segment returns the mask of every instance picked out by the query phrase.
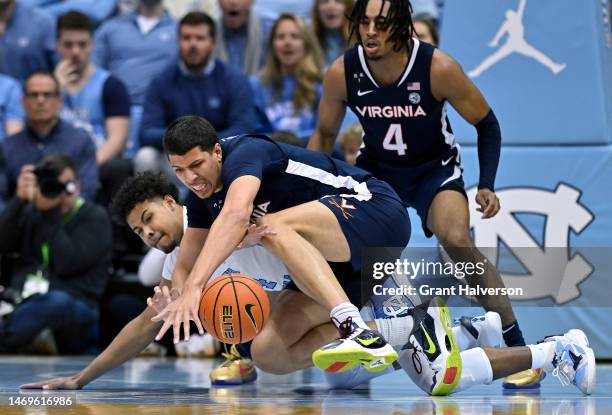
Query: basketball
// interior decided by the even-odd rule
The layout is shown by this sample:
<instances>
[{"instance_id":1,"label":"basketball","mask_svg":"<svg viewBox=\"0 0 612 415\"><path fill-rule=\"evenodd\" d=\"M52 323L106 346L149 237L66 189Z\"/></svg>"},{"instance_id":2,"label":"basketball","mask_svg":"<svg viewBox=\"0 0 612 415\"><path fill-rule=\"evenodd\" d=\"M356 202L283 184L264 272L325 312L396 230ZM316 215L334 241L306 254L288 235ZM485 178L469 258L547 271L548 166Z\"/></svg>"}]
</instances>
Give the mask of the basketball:
<instances>
[{"instance_id":1,"label":"basketball","mask_svg":"<svg viewBox=\"0 0 612 415\"><path fill-rule=\"evenodd\" d=\"M268 297L265 291L257 281L248 276L236 273L228 275L223 275L210 282L205 288L202 294L199 309L199 317L206 331L224 343L235 344L242 343L252 340L261 330L269 317L270 309Z\"/></svg>"}]
</instances>

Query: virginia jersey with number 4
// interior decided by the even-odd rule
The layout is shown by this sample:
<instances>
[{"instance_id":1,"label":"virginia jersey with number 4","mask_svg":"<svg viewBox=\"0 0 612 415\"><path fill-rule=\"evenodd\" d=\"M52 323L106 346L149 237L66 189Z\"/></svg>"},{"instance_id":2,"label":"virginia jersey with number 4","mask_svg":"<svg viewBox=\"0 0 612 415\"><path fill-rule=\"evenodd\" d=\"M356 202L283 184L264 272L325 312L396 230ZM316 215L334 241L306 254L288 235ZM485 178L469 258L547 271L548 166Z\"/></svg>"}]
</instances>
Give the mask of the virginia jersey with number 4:
<instances>
[{"instance_id":1,"label":"virginia jersey with number 4","mask_svg":"<svg viewBox=\"0 0 612 415\"><path fill-rule=\"evenodd\" d=\"M374 78L366 60L365 53L360 45L345 51L344 60L347 94L347 104L358 117L364 130L364 145L361 150L361 157L393 165L412 166L435 159L446 153L455 146L454 137L446 114L446 101L440 102L431 93L430 69L435 46L413 39L414 46L405 69L399 79L390 86L380 85Z\"/></svg>"}]
</instances>

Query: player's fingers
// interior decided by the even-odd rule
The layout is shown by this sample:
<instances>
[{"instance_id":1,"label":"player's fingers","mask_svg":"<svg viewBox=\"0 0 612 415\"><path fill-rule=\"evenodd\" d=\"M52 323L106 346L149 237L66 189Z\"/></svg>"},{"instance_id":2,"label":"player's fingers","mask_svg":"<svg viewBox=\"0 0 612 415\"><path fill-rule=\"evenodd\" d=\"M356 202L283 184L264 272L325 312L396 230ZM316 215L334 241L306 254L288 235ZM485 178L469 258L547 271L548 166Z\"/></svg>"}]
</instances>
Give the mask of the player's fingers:
<instances>
[{"instance_id":1,"label":"player's fingers","mask_svg":"<svg viewBox=\"0 0 612 415\"><path fill-rule=\"evenodd\" d=\"M170 294L171 298L173 301L180 297L180 294L178 290L179 289L173 288L170 290Z\"/></svg>"},{"instance_id":2,"label":"player's fingers","mask_svg":"<svg viewBox=\"0 0 612 415\"><path fill-rule=\"evenodd\" d=\"M43 387L48 381L43 381L39 382L34 382L20 385L20 388L25 389L39 389Z\"/></svg>"},{"instance_id":3,"label":"player's fingers","mask_svg":"<svg viewBox=\"0 0 612 415\"><path fill-rule=\"evenodd\" d=\"M493 203L493 208L490 216L493 217L499 212L500 208L501 208L500 203L498 198L495 198L494 202Z\"/></svg>"},{"instance_id":4,"label":"player's fingers","mask_svg":"<svg viewBox=\"0 0 612 415\"><path fill-rule=\"evenodd\" d=\"M203 335L204 333L204 329L197 312L193 313L192 311L192 319L195 323L197 328L200 335Z\"/></svg>"},{"instance_id":5,"label":"player's fingers","mask_svg":"<svg viewBox=\"0 0 612 415\"><path fill-rule=\"evenodd\" d=\"M172 324L170 321L164 321L164 323L160 329L155 339L157 341L161 340Z\"/></svg>"},{"instance_id":6,"label":"player's fingers","mask_svg":"<svg viewBox=\"0 0 612 415\"><path fill-rule=\"evenodd\" d=\"M164 320L164 321L169 319L167 318L170 313L170 310L166 307L156 315L151 318L151 321L158 322Z\"/></svg>"},{"instance_id":7,"label":"player's fingers","mask_svg":"<svg viewBox=\"0 0 612 415\"><path fill-rule=\"evenodd\" d=\"M492 216L496 209L496 205L494 197L492 198L487 199L487 205L485 210L484 211L484 217L488 218L492 217Z\"/></svg>"},{"instance_id":8,"label":"player's fingers","mask_svg":"<svg viewBox=\"0 0 612 415\"><path fill-rule=\"evenodd\" d=\"M172 298L170 294L170 291L167 285L162 287L162 292L165 299L168 304L172 302Z\"/></svg>"},{"instance_id":9,"label":"player's fingers","mask_svg":"<svg viewBox=\"0 0 612 415\"><path fill-rule=\"evenodd\" d=\"M189 341L190 335L190 320L188 315L185 315L182 323L183 327L184 339L186 342Z\"/></svg>"},{"instance_id":10,"label":"player's fingers","mask_svg":"<svg viewBox=\"0 0 612 415\"><path fill-rule=\"evenodd\" d=\"M174 344L178 344L180 340L180 332L181 322L180 318L178 314L177 313L175 318L174 318L172 327L173 329L173 342Z\"/></svg>"}]
</instances>

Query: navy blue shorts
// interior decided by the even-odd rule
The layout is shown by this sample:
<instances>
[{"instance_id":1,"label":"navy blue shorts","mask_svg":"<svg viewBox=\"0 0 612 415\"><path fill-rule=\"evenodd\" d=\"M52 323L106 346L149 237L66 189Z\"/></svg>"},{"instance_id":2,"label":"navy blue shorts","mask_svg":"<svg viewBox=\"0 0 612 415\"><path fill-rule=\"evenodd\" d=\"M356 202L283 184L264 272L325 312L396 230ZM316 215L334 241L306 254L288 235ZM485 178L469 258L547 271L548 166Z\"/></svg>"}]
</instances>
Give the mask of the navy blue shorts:
<instances>
[{"instance_id":1,"label":"navy blue shorts","mask_svg":"<svg viewBox=\"0 0 612 415\"><path fill-rule=\"evenodd\" d=\"M427 237L431 237L432 233L427 227L427 214L434 198L441 190L454 190L464 195L467 200L460 161L460 154L456 146L440 157L428 162L415 166L396 166L366 158L362 156L357 159L357 166L371 172L376 178L389 183L398 194L405 206L415 208L420 218L423 231Z\"/></svg>"},{"instance_id":2,"label":"navy blue shorts","mask_svg":"<svg viewBox=\"0 0 612 415\"><path fill-rule=\"evenodd\" d=\"M411 231L409 215L398 196L389 184L377 179L371 179L366 182L364 187L358 189L358 194L331 195L320 198L319 202L326 206L334 213L349 244L351 255L351 260L354 270L360 270L362 249L368 247L406 247L409 241Z\"/></svg>"}]
</instances>

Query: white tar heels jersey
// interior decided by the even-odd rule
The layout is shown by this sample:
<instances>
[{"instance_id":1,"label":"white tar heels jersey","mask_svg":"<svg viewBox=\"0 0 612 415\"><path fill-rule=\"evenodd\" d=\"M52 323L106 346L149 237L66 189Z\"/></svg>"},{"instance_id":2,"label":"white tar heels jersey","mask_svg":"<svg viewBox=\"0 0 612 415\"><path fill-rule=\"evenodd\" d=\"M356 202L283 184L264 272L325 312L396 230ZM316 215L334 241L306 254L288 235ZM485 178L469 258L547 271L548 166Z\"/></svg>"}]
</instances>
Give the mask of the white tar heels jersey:
<instances>
[{"instance_id":1,"label":"white tar heels jersey","mask_svg":"<svg viewBox=\"0 0 612 415\"><path fill-rule=\"evenodd\" d=\"M255 279L265 290L272 291L280 291L291 281L288 270L282 262L274 255L262 246L256 245L256 246L240 249L233 252L215 271L209 281L211 281L221 275L232 273L241 273L249 276ZM167 255L163 265L162 277L167 280L171 280L180 247L176 247L171 253ZM187 209L183 207L184 219L184 227L188 224L186 216Z\"/></svg>"}]
</instances>

